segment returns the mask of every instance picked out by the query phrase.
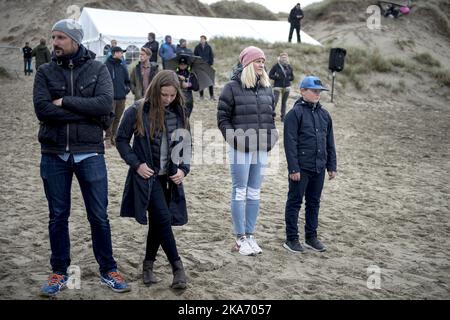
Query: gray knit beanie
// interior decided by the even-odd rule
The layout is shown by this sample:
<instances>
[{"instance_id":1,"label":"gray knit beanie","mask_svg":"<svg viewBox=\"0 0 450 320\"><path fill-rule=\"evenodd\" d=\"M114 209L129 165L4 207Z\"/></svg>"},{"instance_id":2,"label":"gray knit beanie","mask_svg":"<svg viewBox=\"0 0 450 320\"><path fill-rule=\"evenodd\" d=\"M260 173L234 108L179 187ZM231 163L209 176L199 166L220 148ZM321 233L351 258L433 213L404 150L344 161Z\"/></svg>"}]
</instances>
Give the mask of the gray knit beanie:
<instances>
[{"instance_id":1,"label":"gray knit beanie","mask_svg":"<svg viewBox=\"0 0 450 320\"><path fill-rule=\"evenodd\" d=\"M78 44L81 44L84 34L82 27L76 20L70 19L64 19L55 23L55 24L52 29L52 33L54 31L59 31L63 33L64 33L72 39Z\"/></svg>"}]
</instances>

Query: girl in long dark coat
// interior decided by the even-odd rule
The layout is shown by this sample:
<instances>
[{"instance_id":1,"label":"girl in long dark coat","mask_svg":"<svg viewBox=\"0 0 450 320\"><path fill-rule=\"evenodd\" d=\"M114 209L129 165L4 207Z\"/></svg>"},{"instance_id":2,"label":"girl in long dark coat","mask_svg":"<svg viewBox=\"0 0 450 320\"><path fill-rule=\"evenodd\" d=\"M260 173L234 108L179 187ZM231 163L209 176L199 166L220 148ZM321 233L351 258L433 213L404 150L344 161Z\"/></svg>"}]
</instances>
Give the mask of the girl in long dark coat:
<instances>
[{"instance_id":1,"label":"girl in long dark coat","mask_svg":"<svg viewBox=\"0 0 450 320\"><path fill-rule=\"evenodd\" d=\"M176 243L172 230L172 225L184 225L187 221L187 215L186 204L182 182L190 169L191 144L188 121L185 114L184 99L177 76L173 71L165 70L158 73L152 81L147 91L144 99L138 101L126 111L117 133L116 146L121 156L130 167L125 186L121 209L121 216L128 217L134 217L140 224L147 224L147 211L150 219L145 258L143 264L143 281L147 286L157 282L153 267L160 244L172 266L174 276L171 288L182 289L186 288L186 277L183 265L177 251ZM132 147L129 143L134 138Z\"/></svg>"}]
</instances>

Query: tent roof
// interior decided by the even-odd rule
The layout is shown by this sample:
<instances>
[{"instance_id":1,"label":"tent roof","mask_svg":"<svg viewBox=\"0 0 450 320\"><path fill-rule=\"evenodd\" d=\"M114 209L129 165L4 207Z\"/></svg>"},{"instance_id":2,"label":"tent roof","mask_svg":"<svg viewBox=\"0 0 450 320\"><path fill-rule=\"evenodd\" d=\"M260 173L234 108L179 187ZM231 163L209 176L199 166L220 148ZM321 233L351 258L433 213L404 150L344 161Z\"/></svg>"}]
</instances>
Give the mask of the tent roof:
<instances>
[{"instance_id":1,"label":"tent roof","mask_svg":"<svg viewBox=\"0 0 450 320\"><path fill-rule=\"evenodd\" d=\"M165 35L171 35L174 41L183 38L189 40L198 40L201 35L206 35L208 39L216 37L235 37L252 38L269 42L285 42L289 31L289 23L281 21L275 21L240 19L218 18L157 14L108 10L84 7L79 20L83 27L85 34L83 43L97 41L101 38L108 42L113 39L117 40L119 45L125 45L132 44L141 45L147 42L147 36L149 32L155 32L157 39L163 39ZM315 45L322 45L317 41L302 31L301 32L302 42Z\"/></svg>"}]
</instances>

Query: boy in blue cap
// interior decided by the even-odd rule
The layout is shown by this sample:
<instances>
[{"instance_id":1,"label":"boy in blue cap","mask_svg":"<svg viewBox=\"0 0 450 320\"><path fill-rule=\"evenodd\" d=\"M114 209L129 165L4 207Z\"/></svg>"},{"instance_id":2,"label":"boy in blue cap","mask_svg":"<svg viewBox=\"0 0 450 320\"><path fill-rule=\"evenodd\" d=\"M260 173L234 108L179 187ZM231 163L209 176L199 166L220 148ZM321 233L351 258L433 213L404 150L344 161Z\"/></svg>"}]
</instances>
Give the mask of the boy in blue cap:
<instances>
[{"instance_id":1,"label":"boy in blue cap","mask_svg":"<svg viewBox=\"0 0 450 320\"><path fill-rule=\"evenodd\" d=\"M318 77L312 76L306 76L300 84L300 92L302 96L295 104L293 108L286 114L284 124L284 145L289 173L289 191L285 209L286 241L282 246L292 252L296 253L305 251L299 241L298 226L298 215L301 207L303 196L305 196L305 247L321 252L327 250L317 238L318 219L321 193L323 188L326 169L330 180L336 178L336 154L331 116L319 103L320 93L326 89Z\"/></svg>"}]
</instances>

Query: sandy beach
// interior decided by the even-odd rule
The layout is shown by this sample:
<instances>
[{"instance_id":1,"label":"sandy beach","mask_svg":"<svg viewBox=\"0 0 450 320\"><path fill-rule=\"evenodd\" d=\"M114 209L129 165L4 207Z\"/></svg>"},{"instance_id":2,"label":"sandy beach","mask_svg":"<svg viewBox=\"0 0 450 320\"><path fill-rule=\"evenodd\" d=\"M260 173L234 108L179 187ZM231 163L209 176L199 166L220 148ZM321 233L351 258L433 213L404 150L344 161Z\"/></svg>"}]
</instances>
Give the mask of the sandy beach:
<instances>
[{"instance_id":1,"label":"sandy beach","mask_svg":"<svg viewBox=\"0 0 450 320\"><path fill-rule=\"evenodd\" d=\"M188 289L180 294L169 289L172 277L166 256L160 251L155 272L162 281L149 288L141 283L141 263L143 259L147 229L133 220L119 217L119 210L127 168L114 147L106 151L109 186L109 216L111 224L114 254L120 270L132 286L132 292L119 295L100 285L98 275L98 266L93 256L89 226L78 184L74 181L70 222L72 264L81 270L81 288L63 291L57 299L335 299L448 299L450 279L449 244L450 224L449 150L450 112L447 104L431 99L429 103L387 101L378 98L360 99L342 94L334 105L329 102L329 96L324 96L323 102L333 116L339 173L335 181L325 183L319 221L319 236L329 249L324 253L291 254L281 247L284 240L284 207L287 191L286 164L281 141L271 157L279 157L280 163L269 171L263 183L261 209L256 235L264 252L256 257L245 257L230 251L233 242L229 204L231 185L229 169L224 156L222 164L193 164L191 173L185 180L189 214L189 224L174 228L180 254L184 261L189 280ZM40 149L37 139L38 124L32 105L32 77L6 81L1 85L0 156L2 162L0 203L0 299L39 299L39 289L49 272L48 209L39 173ZM207 101L196 103L191 123L201 122L203 133L216 127L216 103ZM368 289L369 266L377 266L381 273L380 289ZM302 236L304 215L302 210L300 228ZM289 109L296 98L293 94L289 101ZM282 134L282 125L277 118L277 126ZM222 140L210 143L224 146Z\"/></svg>"},{"instance_id":2,"label":"sandy beach","mask_svg":"<svg viewBox=\"0 0 450 320\"><path fill-rule=\"evenodd\" d=\"M131 219L118 217L128 167L113 147L106 150L109 190L109 213L114 254L118 267L132 287L130 293L118 294L100 284L98 266L93 254L90 229L77 180L73 182L70 227L72 267L79 272L80 288L66 289L56 297L62 300L118 299L159 300L236 300L385 299L450 299L450 55L449 1L434 1L418 4L409 16L396 19L383 18L383 28L377 32L367 29L365 1L346 1L345 14L339 11L339 3L333 0L328 7L317 9L317 17L307 16L304 30L327 46L322 48L292 44L264 44L269 69L281 51L288 52L295 71L295 86L305 74L318 74L328 87L331 81L328 65L328 50L331 45L347 48L346 69L338 75L334 103L330 103L330 93L324 93L321 102L332 116L337 153L338 175L334 181L325 181L320 210L318 236L327 247L327 252L319 253L308 250L302 254L292 254L282 247L285 237L284 209L288 191L287 168L283 147L283 127L278 115L275 122L281 137L271 155L269 169L262 185L260 214L255 235L264 253L251 258L230 251L234 241L230 210L231 179L226 157L226 146L217 128L217 102L202 100L194 93L195 105L191 119L194 151L191 173L184 181L189 215L188 225L174 228L178 249L188 275L188 288L182 292L171 291L172 274L168 261L160 248L155 271L160 282L150 287L145 286L140 278L148 228ZM50 248L48 232L48 208L40 175L40 147L37 138L39 124L34 111L32 96L34 76L26 77L21 74L11 79L0 77L0 300L22 299L33 300L42 299L38 292L50 273ZM27 34L34 45L42 35L48 38L51 25L65 13L66 2L43 1L30 11L23 0L15 6L0 11L1 44L19 47ZM231 41L220 39L212 43L216 53L216 97L244 46L254 44L240 39ZM153 1L138 1L132 8L127 1L96 1L99 7L120 10L148 10L152 7L158 12L182 12L181 1L167 3ZM22 63L19 50L4 55L3 67ZM209 13L196 0L189 12ZM287 105L290 110L299 95L293 89ZM303 241L304 207L301 208L299 231ZM132 105L133 97L128 95L127 106ZM214 155L215 162L208 161Z\"/></svg>"}]
</instances>

